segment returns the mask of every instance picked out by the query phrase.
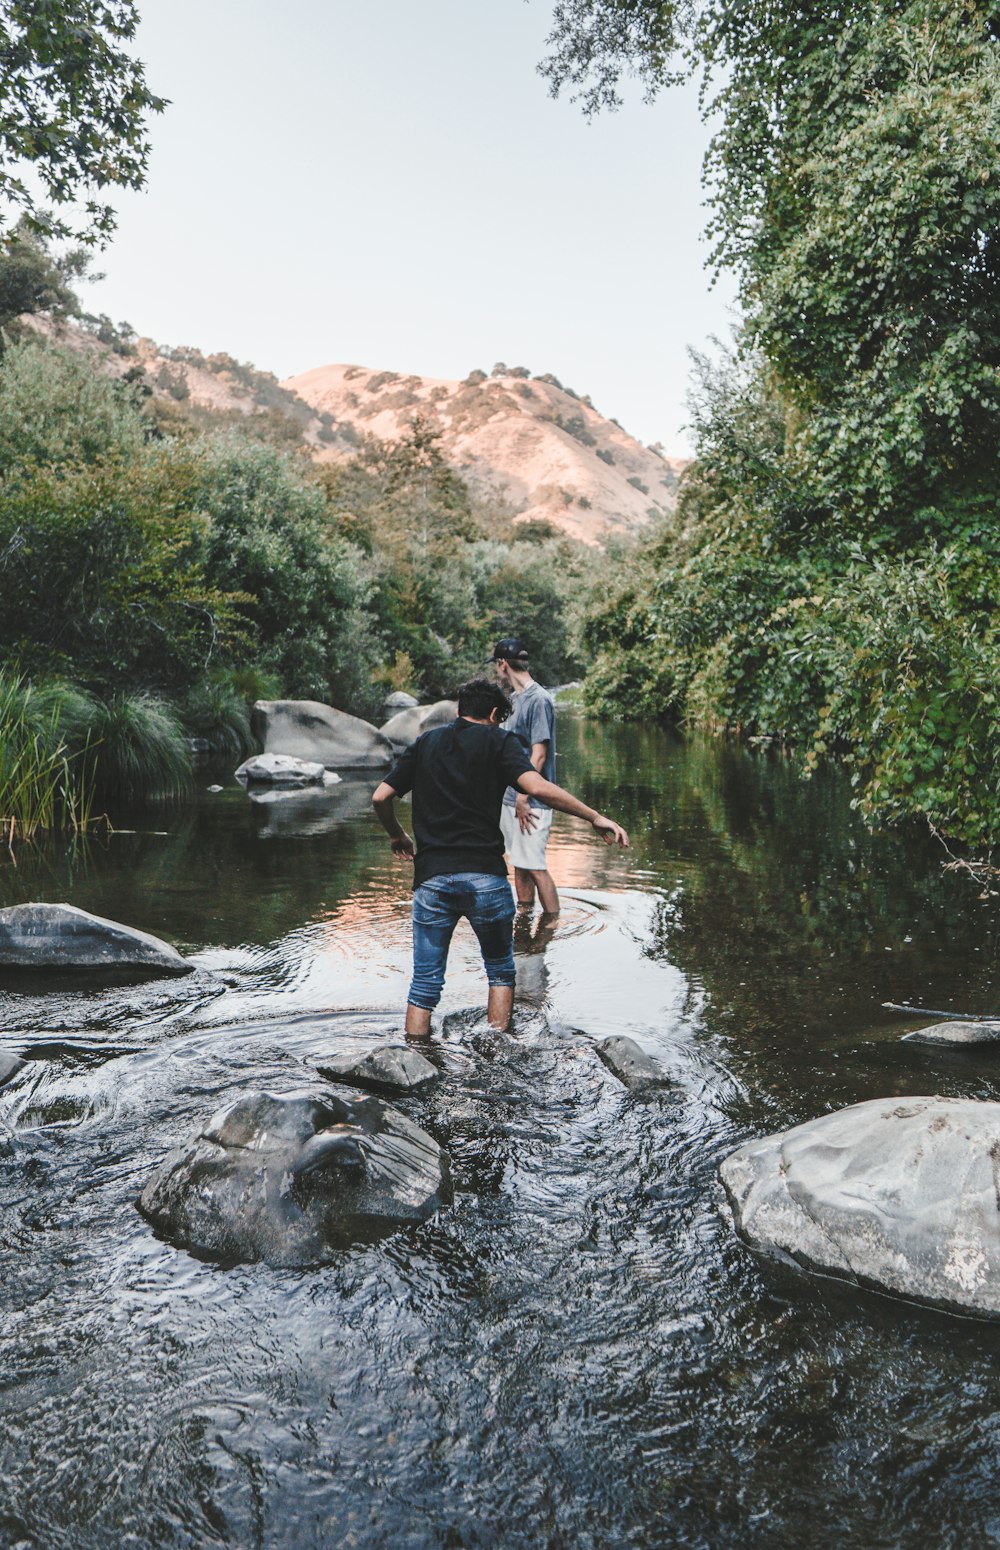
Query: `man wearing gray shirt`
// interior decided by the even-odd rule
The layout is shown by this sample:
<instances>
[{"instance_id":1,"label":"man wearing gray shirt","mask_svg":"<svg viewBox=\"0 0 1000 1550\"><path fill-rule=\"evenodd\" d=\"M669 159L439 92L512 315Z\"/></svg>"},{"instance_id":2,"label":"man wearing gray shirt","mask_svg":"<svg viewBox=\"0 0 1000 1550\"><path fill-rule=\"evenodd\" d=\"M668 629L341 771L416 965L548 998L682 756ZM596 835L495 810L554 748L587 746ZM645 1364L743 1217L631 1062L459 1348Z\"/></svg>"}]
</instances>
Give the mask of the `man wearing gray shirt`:
<instances>
[{"instance_id":1,"label":"man wearing gray shirt","mask_svg":"<svg viewBox=\"0 0 1000 1550\"><path fill-rule=\"evenodd\" d=\"M518 637L504 637L494 647L493 658L498 683L511 697L513 709L505 729L519 738L533 766L546 780L555 782L555 720L553 696L534 680L529 670L527 649ZM547 868L546 849L553 811L538 800L508 787L501 812L501 826L507 852L514 869L515 891L519 907L531 908L537 895L544 914L551 918L558 914L560 907L558 894Z\"/></svg>"}]
</instances>

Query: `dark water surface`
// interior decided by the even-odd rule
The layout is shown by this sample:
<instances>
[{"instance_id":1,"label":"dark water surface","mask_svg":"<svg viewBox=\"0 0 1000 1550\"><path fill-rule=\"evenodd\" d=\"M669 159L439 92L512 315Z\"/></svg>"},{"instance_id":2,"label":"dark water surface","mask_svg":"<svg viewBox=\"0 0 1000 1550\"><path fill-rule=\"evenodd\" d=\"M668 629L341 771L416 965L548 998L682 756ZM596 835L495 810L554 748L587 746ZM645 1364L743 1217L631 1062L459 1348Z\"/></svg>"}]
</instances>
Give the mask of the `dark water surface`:
<instances>
[{"instance_id":1,"label":"dark water surface","mask_svg":"<svg viewBox=\"0 0 1000 1550\"><path fill-rule=\"evenodd\" d=\"M901 1046L908 1023L879 1009L885 999L984 1013L999 1008L997 911L921 837L870 837L849 810L849 788L833 774L803 785L785 761L725 746L683 744L656 730L604 727L562 715L560 779L629 825L635 846L626 856L605 850L584 827L557 816L552 861L566 911L553 937L519 942L519 1003L512 1037L488 1032L472 934L457 935L436 1044L445 1079L431 1095L399 1105L449 1149L456 1202L435 1220L306 1270L212 1266L155 1238L133 1201L161 1157L223 1103L254 1087L282 1091L309 1082L315 1053L366 1048L398 1031L409 971L407 880L368 814L368 786L354 781L319 796L253 805L239 789L200 795L181 811L135 814L127 832L73 854L49 849L0 866L0 903L63 899L169 937L197 962L192 977L118 989L0 981L0 1046L29 1056L27 1067L0 1095L0 1545L32 1547L478 1547L963 1546L1000 1543L1000 1331L764 1265L733 1237L716 1173L720 1160L741 1141L862 1099L894 1093L1000 1097L997 1057ZM631 1098L595 1058L595 1040L627 1032L662 1062L677 1086L652 1101Z\"/></svg>"}]
</instances>

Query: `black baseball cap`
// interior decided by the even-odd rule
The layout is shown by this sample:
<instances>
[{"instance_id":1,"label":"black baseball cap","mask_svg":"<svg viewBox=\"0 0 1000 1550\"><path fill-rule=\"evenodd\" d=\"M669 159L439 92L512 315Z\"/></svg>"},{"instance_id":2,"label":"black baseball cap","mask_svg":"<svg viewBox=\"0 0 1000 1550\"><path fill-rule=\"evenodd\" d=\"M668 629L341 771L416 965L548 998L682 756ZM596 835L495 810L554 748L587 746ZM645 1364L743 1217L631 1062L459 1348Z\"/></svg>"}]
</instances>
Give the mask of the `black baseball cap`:
<instances>
[{"instance_id":1,"label":"black baseball cap","mask_svg":"<svg viewBox=\"0 0 1000 1550\"><path fill-rule=\"evenodd\" d=\"M493 650L492 661L504 660L511 661L522 660L527 661L528 657L527 648L518 636L500 638Z\"/></svg>"}]
</instances>

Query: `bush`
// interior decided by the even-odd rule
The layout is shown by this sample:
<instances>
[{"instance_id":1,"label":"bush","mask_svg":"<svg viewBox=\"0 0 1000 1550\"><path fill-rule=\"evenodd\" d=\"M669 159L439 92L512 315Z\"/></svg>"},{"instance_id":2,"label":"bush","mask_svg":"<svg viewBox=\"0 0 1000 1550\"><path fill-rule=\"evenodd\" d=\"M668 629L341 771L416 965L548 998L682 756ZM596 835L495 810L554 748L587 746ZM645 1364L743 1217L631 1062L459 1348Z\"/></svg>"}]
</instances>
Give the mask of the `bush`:
<instances>
[{"instance_id":1,"label":"bush","mask_svg":"<svg viewBox=\"0 0 1000 1550\"><path fill-rule=\"evenodd\" d=\"M191 761L179 719L167 705L148 695L121 696L95 704L92 722L91 746L94 751L94 777L97 790L103 797L126 801L153 798L179 797L188 787L191 779Z\"/></svg>"}]
</instances>

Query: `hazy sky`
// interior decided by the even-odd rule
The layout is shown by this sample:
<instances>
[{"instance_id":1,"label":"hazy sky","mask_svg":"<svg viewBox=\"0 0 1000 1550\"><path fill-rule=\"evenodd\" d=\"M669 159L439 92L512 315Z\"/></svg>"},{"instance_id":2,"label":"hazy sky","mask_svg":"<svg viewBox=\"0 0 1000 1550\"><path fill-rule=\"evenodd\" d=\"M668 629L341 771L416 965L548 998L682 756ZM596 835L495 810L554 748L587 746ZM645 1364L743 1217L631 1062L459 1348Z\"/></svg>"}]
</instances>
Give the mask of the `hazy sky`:
<instances>
[{"instance_id":1,"label":"hazy sky","mask_svg":"<svg viewBox=\"0 0 1000 1550\"><path fill-rule=\"evenodd\" d=\"M692 89L670 91L652 108L633 90L623 110L589 123L569 101L553 101L535 69L551 22L551 0L284 0L143 0L139 50L152 88L172 103L152 125L153 151L145 192L119 197L119 234L99 263L107 278L86 288L86 304L163 342L225 351L282 377L335 361L454 379L500 360L557 376L646 442L661 440L668 452L686 450L684 398L689 369L686 350L730 329L732 285L708 286L699 172L706 139Z\"/></svg>"}]
</instances>

